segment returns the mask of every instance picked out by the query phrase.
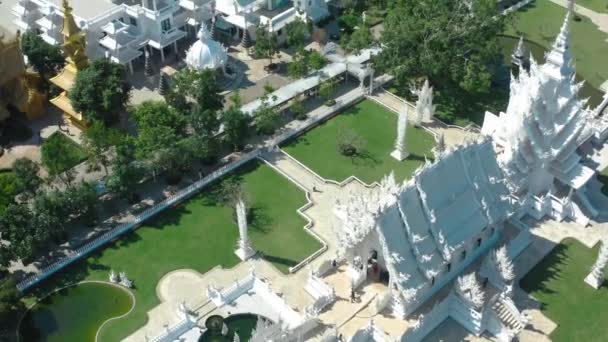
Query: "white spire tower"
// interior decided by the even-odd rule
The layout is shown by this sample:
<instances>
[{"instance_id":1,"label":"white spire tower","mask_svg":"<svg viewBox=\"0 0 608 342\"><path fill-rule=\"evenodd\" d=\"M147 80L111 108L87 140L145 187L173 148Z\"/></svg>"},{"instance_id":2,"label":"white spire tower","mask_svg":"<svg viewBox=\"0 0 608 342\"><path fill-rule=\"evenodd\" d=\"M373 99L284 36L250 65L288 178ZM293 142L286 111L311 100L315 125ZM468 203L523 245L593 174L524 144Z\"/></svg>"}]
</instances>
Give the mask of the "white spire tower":
<instances>
[{"instance_id":1,"label":"white spire tower","mask_svg":"<svg viewBox=\"0 0 608 342\"><path fill-rule=\"evenodd\" d=\"M604 270L608 262L608 243L602 239L600 242L601 244L597 259L593 266L592 265L591 271L584 280L586 283L596 289L598 289L602 284L604 280Z\"/></svg>"},{"instance_id":2,"label":"white spire tower","mask_svg":"<svg viewBox=\"0 0 608 342\"><path fill-rule=\"evenodd\" d=\"M529 71L521 70L518 77L511 79L510 96L507 110L486 127L484 121L484 129L493 126L491 135L502 145L503 151L499 156L500 163L505 172L511 190L518 194L543 195L553 190L556 185L555 179L559 180L559 186L564 185L574 190L580 189L596 172L582 163L581 158L577 151L579 141L588 131L587 123L592 113L585 110L586 100L580 100L577 95L583 83L575 83L575 72L570 45L570 19L572 15L573 2L569 1L569 10L559 33L546 57L546 64L540 65L531 58Z\"/></svg>"},{"instance_id":3,"label":"white spire tower","mask_svg":"<svg viewBox=\"0 0 608 342\"><path fill-rule=\"evenodd\" d=\"M406 141L406 137L408 114L409 108L408 104L404 101L403 109L400 112L398 117L397 132L397 137L395 143L395 150L391 154L391 156L399 161L406 159L409 154L407 150Z\"/></svg>"},{"instance_id":4,"label":"white spire tower","mask_svg":"<svg viewBox=\"0 0 608 342\"><path fill-rule=\"evenodd\" d=\"M239 229L239 233L240 237L237 244L237 248L235 253L240 259L244 261L248 259L256 253L251 246L248 237L248 229L246 207L242 198L239 198L236 204L236 209L237 221Z\"/></svg>"}]
</instances>

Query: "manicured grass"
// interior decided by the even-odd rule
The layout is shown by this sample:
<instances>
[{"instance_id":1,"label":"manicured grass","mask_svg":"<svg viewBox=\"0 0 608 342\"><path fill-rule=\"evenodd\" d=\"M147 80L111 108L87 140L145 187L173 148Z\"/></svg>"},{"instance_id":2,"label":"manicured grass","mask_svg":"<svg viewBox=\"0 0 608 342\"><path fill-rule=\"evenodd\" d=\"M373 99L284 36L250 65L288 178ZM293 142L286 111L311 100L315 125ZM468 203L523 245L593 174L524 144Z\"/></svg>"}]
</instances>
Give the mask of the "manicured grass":
<instances>
[{"instance_id":1,"label":"manicured grass","mask_svg":"<svg viewBox=\"0 0 608 342\"><path fill-rule=\"evenodd\" d=\"M66 147L66 153L69 153L69 157L64 158L64 160L71 160L73 163L68 164L62 172L72 168L87 159L87 155L83 148L71 139L66 136L63 133L57 132L47 138L42 145L42 148L44 151L45 145L58 140L60 144Z\"/></svg>"},{"instance_id":2,"label":"manicured grass","mask_svg":"<svg viewBox=\"0 0 608 342\"><path fill-rule=\"evenodd\" d=\"M550 336L552 341L559 342L586 341L586 342L605 341L608 334L608 326L605 322L608 318L608 312L605 308L608 304L608 287L602 286L599 290L595 290L583 281L596 259L599 246L590 249L574 239L565 239L548 255L525 276L520 283L522 288L533 295L541 304L541 311L559 325Z\"/></svg>"},{"instance_id":3,"label":"manicured grass","mask_svg":"<svg viewBox=\"0 0 608 342\"><path fill-rule=\"evenodd\" d=\"M577 0L575 4L582 6L599 13L608 13L608 1L606 0Z\"/></svg>"},{"instance_id":4,"label":"manicured grass","mask_svg":"<svg viewBox=\"0 0 608 342\"><path fill-rule=\"evenodd\" d=\"M304 164L325 178L338 181L342 181L353 174L366 183L378 181L393 170L398 181L409 178L415 169L423 163L425 155L431 160L434 141L432 135L423 129L408 126L407 133L407 144L410 155L405 161L399 162L389 155L393 151L396 134L397 115L381 106L369 100L365 100L347 110L336 117L308 132L283 149ZM337 138L342 130L352 130L362 137L366 144L366 152L363 156L347 157L339 153Z\"/></svg>"},{"instance_id":5,"label":"manicured grass","mask_svg":"<svg viewBox=\"0 0 608 342\"><path fill-rule=\"evenodd\" d=\"M608 65L605 61L608 54L607 34L599 30L587 17L581 16L581 21L571 21L571 43L577 71L581 76L597 88L608 78ZM566 13L566 9L547 0L536 0L528 6L514 13L515 21L513 27L505 33L517 36L523 35L527 39L531 40L549 49L559 31Z\"/></svg>"},{"instance_id":6,"label":"manicured grass","mask_svg":"<svg viewBox=\"0 0 608 342\"><path fill-rule=\"evenodd\" d=\"M22 322L20 330L25 341L44 340L50 342L79 341L94 341L99 326L105 321L113 317L118 317L127 313L134 304L131 296L125 290L115 286L98 283L84 283L76 286L63 289L44 299L33 307ZM82 308L86 310L86 314L82 311L74 308ZM36 335L41 331L43 335Z\"/></svg>"},{"instance_id":7,"label":"manicured grass","mask_svg":"<svg viewBox=\"0 0 608 342\"><path fill-rule=\"evenodd\" d=\"M94 255L68 269L45 285L46 289L81 280L107 280L110 269L126 272L127 276L134 281L137 304L133 312L123 319L111 322L101 331L101 341L119 341L144 325L147 320L146 312L160 303L155 292L159 279L170 271L187 268L204 273L216 266L232 267L240 261L233 253L238 236L238 229L233 218L233 209L218 203L210 188L202 193L185 203L163 213L152 221ZM283 272L320 248L320 244L304 231L305 220L296 213L297 209L306 203L305 196L297 187L265 165L252 163L233 175L241 180L247 193L252 213L250 235L254 247ZM40 287L38 295L43 294L45 289Z\"/></svg>"}]
</instances>

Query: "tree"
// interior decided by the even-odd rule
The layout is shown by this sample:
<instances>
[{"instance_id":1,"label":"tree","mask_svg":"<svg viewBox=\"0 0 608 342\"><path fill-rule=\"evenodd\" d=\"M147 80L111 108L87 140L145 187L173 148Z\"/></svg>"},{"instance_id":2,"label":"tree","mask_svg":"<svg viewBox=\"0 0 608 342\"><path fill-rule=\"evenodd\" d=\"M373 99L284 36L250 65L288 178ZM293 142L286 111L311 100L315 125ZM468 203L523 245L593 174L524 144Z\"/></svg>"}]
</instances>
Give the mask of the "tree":
<instances>
[{"instance_id":1,"label":"tree","mask_svg":"<svg viewBox=\"0 0 608 342\"><path fill-rule=\"evenodd\" d=\"M80 160L79 156L75 153L71 147L64 143L64 139L49 139L41 146L41 159L42 163L50 175L54 177L58 177L66 186L69 186L74 176L73 171L71 167L79 162Z\"/></svg>"},{"instance_id":2,"label":"tree","mask_svg":"<svg viewBox=\"0 0 608 342\"><path fill-rule=\"evenodd\" d=\"M93 183L83 182L75 186L67 188L61 195L63 203L62 205L68 210L71 218L82 218L86 224L93 224L97 221L98 215L97 216L98 196Z\"/></svg>"},{"instance_id":3,"label":"tree","mask_svg":"<svg viewBox=\"0 0 608 342\"><path fill-rule=\"evenodd\" d=\"M296 18L295 20L289 23L285 26L286 34L287 35L286 42L288 46L293 47L297 51L303 50L305 42L307 37L310 33L307 24L299 18Z\"/></svg>"},{"instance_id":4,"label":"tree","mask_svg":"<svg viewBox=\"0 0 608 342\"><path fill-rule=\"evenodd\" d=\"M14 325L10 322L14 320L18 312L24 310L24 305L21 299L21 293L16 287L15 281L8 277L0 281L0 328L0 333L5 332L4 329Z\"/></svg>"},{"instance_id":5,"label":"tree","mask_svg":"<svg viewBox=\"0 0 608 342\"><path fill-rule=\"evenodd\" d=\"M193 156L180 147L180 142L185 136L186 117L171 107L162 102L147 101L138 106L133 114L133 118L137 125L138 129L138 134L135 144L136 157L141 160L145 160L152 171L156 174L164 169L168 172L168 178L170 182L176 182L180 179L178 171L184 166L185 158L189 158Z\"/></svg>"},{"instance_id":6,"label":"tree","mask_svg":"<svg viewBox=\"0 0 608 342\"><path fill-rule=\"evenodd\" d=\"M347 128L341 127L338 132L337 137L337 141L338 149L339 153L345 156L350 157L354 157L360 155L364 153L366 143L364 138L352 130Z\"/></svg>"},{"instance_id":7,"label":"tree","mask_svg":"<svg viewBox=\"0 0 608 342\"><path fill-rule=\"evenodd\" d=\"M290 110L293 114L295 118L299 120L303 120L307 118L307 115L302 100L301 95L296 95L292 100L290 106Z\"/></svg>"},{"instance_id":8,"label":"tree","mask_svg":"<svg viewBox=\"0 0 608 342\"><path fill-rule=\"evenodd\" d=\"M42 181L38 174L40 169L39 165L35 162L27 158L20 158L14 161L13 167L13 171L17 178L20 188L31 196L34 196Z\"/></svg>"},{"instance_id":9,"label":"tree","mask_svg":"<svg viewBox=\"0 0 608 342\"><path fill-rule=\"evenodd\" d=\"M215 112L223 108L223 98L220 94L222 90L218 83L215 71L207 69L201 71L189 68L185 68L174 74L172 78L171 86L167 96L165 98L167 102L171 106L185 115L191 111L196 103L199 109L203 111L208 110Z\"/></svg>"},{"instance_id":10,"label":"tree","mask_svg":"<svg viewBox=\"0 0 608 342\"><path fill-rule=\"evenodd\" d=\"M110 164L110 148L116 144L120 140L121 134L118 130L106 127L104 123L100 121L94 121L92 125L85 131L82 137L83 146L88 156L87 162L94 168L98 168L102 165L106 177L109 173L107 168Z\"/></svg>"},{"instance_id":11,"label":"tree","mask_svg":"<svg viewBox=\"0 0 608 342\"><path fill-rule=\"evenodd\" d=\"M280 119L280 114L275 107L271 106L268 101L268 96L266 95L261 98L262 102L260 106L256 111L254 117L254 124L259 135L260 134L270 135L275 132L277 126Z\"/></svg>"},{"instance_id":12,"label":"tree","mask_svg":"<svg viewBox=\"0 0 608 342\"><path fill-rule=\"evenodd\" d=\"M46 80L57 73L64 65L65 61L59 45L51 45L46 42L37 34L33 31L26 31L21 37L21 46L23 53L28 59L28 63Z\"/></svg>"},{"instance_id":13,"label":"tree","mask_svg":"<svg viewBox=\"0 0 608 342\"><path fill-rule=\"evenodd\" d=\"M355 52L355 54L359 54L361 50L366 49L364 48L369 48L373 41L373 37L369 28L366 24L360 24L356 29L350 36L346 45L346 48L351 51Z\"/></svg>"},{"instance_id":14,"label":"tree","mask_svg":"<svg viewBox=\"0 0 608 342\"><path fill-rule=\"evenodd\" d=\"M269 23L268 26L260 24L256 29L256 39L254 49L255 55L259 58L268 58L271 66L273 57L279 53L279 46L277 36L273 33L269 32Z\"/></svg>"},{"instance_id":15,"label":"tree","mask_svg":"<svg viewBox=\"0 0 608 342\"><path fill-rule=\"evenodd\" d=\"M224 132L224 141L232 147L236 151L242 149L249 134L249 124L250 118L238 108L234 107L231 107L223 112Z\"/></svg>"},{"instance_id":16,"label":"tree","mask_svg":"<svg viewBox=\"0 0 608 342\"><path fill-rule=\"evenodd\" d=\"M288 68L288 75L293 78L300 78L308 74L309 70L308 60L306 51L302 49L297 51L294 55L292 62L289 63Z\"/></svg>"},{"instance_id":17,"label":"tree","mask_svg":"<svg viewBox=\"0 0 608 342\"><path fill-rule=\"evenodd\" d=\"M319 95L325 99L327 105L331 105L331 98L334 93L336 89L336 86L334 81L330 79L322 83L319 88Z\"/></svg>"},{"instance_id":18,"label":"tree","mask_svg":"<svg viewBox=\"0 0 608 342\"><path fill-rule=\"evenodd\" d=\"M221 122L216 111L208 109L204 109L198 106L195 106L190 115L188 119L191 127L195 135L196 135L207 140L211 140L217 132L220 126Z\"/></svg>"},{"instance_id":19,"label":"tree","mask_svg":"<svg viewBox=\"0 0 608 342\"><path fill-rule=\"evenodd\" d=\"M116 146L116 155L113 161L113 170L112 174L107 181L107 188L114 193L130 202L134 202L137 198L137 194L134 190L140 180L142 175L142 171L135 161L135 148L130 139L126 138L121 140Z\"/></svg>"},{"instance_id":20,"label":"tree","mask_svg":"<svg viewBox=\"0 0 608 342\"><path fill-rule=\"evenodd\" d=\"M398 0L393 3L384 22L384 29L381 40L383 48L376 63L380 68L393 74L398 85L405 86L413 78L428 77L433 84L460 87L469 93L483 93L489 90L491 75L490 66L500 62L502 57L497 37L504 31L506 18L498 13L495 0L472 0L468 2L444 0L422 0L418 1Z\"/></svg>"},{"instance_id":21,"label":"tree","mask_svg":"<svg viewBox=\"0 0 608 342\"><path fill-rule=\"evenodd\" d=\"M307 62L309 67L314 70L319 70L326 66L327 64L327 59L323 56L316 50L311 50L308 54Z\"/></svg>"},{"instance_id":22,"label":"tree","mask_svg":"<svg viewBox=\"0 0 608 342\"><path fill-rule=\"evenodd\" d=\"M10 244L9 252L12 259L28 259L32 257L36 251L49 237L49 232L45 230L40 230L38 226L33 224L34 215L30 209L26 205L10 204L0 217L0 231L2 231L2 239L8 241Z\"/></svg>"},{"instance_id":23,"label":"tree","mask_svg":"<svg viewBox=\"0 0 608 342\"><path fill-rule=\"evenodd\" d=\"M87 68L77 73L74 85L68 94L73 107L78 112L83 113L87 121L100 120L107 124L115 122L119 115L124 112L130 97L131 86L127 81L127 74L124 66L112 62L107 59L99 59L93 61Z\"/></svg>"}]
</instances>

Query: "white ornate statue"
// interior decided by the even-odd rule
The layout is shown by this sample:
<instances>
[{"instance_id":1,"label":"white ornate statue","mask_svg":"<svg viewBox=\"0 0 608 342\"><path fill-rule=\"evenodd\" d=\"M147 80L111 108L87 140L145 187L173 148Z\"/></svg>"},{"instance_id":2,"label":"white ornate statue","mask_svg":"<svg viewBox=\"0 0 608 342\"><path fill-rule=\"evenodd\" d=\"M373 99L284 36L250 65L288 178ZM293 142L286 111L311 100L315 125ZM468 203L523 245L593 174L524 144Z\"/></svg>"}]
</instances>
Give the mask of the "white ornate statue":
<instances>
[{"instance_id":1,"label":"white ornate statue","mask_svg":"<svg viewBox=\"0 0 608 342\"><path fill-rule=\"evenodd\" d=\"M433 103L433 89L430 85L428 79L426 79L421 89L416 90L415 93L418 97L416 104L415 124L419 125L423 122L427 123L432 122L435 112L436 107Z\"/></svg>"},{"instance_id":2,"label":"white ornate statue","mask_svg":"<svg viewBox=\"0 0 608 342\"><path fill-rule=\"evenodd\" d=\"M248 234L247 213L245 204L242 198L239 198L236 204L236 208L237 221L239 229L239 233L240 237L237 244L237 248L235 253L240 259L244 261L248 259L253 256L255 252L250 243L248 239Z\"/></svg>"},{"instance_id":3,"label":"white ornate statue","mask_svg":"<svg viewBox=\"0 0 608 342\"><path fill-rule=\"evenodd\" d=\"M404 102L403 108L400 112L398 117L397 130L397 137L395 143L395 150L391 154L391 156L399 161L406 159L409 154L407 150L406 141L407 122L408 118L409 106Z\"/></svg>"},{"instance_id":4,"label":"white ornate statue","mask_svg":"<svg viewBox=\"0 0 608 342\"><path fill-rule=\"evenodd\" d=\"M472 273L465 275L459 277L456 282L455 289L456 294L464 301L478 309L482 307L484 303L484 297L485 295L477 279L476 275L473 271Z\"/></svg>"},{"instance_id":5,"label":"white ornate statue","mask_svg":"<svg viewBox=\"0 0 608 342\"><path fill-rule=\"evenodd\" d=\"M604 270L608 262L608 244L605 240L601 240L601 244L598 256L596 261L592 267L590 272L585 279L585 282L597 290L601 286L604 280Z\"/></svg>"},{"instance_id":6,"label":"white ornate statue","mask_svg":"<svg viewBox=\"0 0 608 342\"><path fill-rule=\"evenodd\" d=\"M120 272L119 276L120 278L120 285L121 285L127 288L132 288L133 284L131 280L128 279L125 272Z\"/></svg>"},{"instance_id":7,"label":"white ornate statue","mask_svg":"<svg viewBox=\"0 0 608 342\"><path fill-rule=\"evenodd\" d=\"M119 277L114 270L111 270L109 276L109 278L110 282L114 283L118 283L120 281Z\"/></svg>"}]
</instances>

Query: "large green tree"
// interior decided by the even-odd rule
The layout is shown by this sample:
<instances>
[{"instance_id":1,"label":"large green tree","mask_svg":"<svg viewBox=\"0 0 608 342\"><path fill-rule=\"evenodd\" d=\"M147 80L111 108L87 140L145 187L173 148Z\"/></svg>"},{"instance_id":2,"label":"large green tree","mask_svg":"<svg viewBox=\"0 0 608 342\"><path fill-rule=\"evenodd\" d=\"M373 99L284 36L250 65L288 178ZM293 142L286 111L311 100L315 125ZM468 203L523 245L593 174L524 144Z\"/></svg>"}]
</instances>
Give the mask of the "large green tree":
<instances>
[{"instance_id":1,"label":"large green tree","mask_svg":"<svg viewBox=\"0 0 608 342\"><path fill-rule=\"evenodd\" d=\"M23 53L28 59L28 63L46 80L57 73L64 65L65 61L60 48L58 45L51 45L44 41L39 35L32 31L26 31L21 38L21 45Z\"/></svg>"},{"instance_id":2,"label":"large green tree","mask_svg":"<svg viewBox=\"0 0 608 342\"><path fill-rule=\"evenodd\" d=\"M75 110L83 114L88 121L99 120L107 124L115 123L120 114L124 112L130 97L131 86L127 80L127 73L124 66L112 62L107 59L99 59L93 61L88 67L77 74L74 85L69 94L72 105Z\"/></svg>"},{"instance_id":3,"label":"large green tree","mask_svg":"<svg viewBox=\"0 0 608 342\"><path fill-rule=\"evenodd\" d=\"M30 196L34 196L42 181L38 174L40 169L39 165L35 162L27 158L20 158L14 161L13 167L13 171L15 174L18 182L22 191L26 193Z\"/></svg>"},{"instance_id":4,"label":"large green tree","mask_svg":"<svg viewBox=\"0 0 608 342\"><path fill-rule=\"evenodd\" d=\"M254 48L255 55L259 58L268 58L271 65L272 65L272 60L279 52L279 45L277 36L268 29L269 25L264 25L260 24L256 29L256 38Z\"/></svg>"},{"instance_id":5,"label":"large green tree","mask_svg":"<svg viewBox=\"0 0 608 342\"><path fill-rule=\"evenodd\" d=\"M127 201L132 202L138 197L134 189L141 179L142 175L142 170L135 161L135 147L131 142L131 138L124 138L121 142L116 145L116 154L113 163L113 170L112 175L108 178L107 185L108 189Z\"/></svg>"},{"instance_id":6,"label":"large green tree","mask_svg":"<svg viewBox=\"0 0 608 342\"><path fill-rule=\"evenodd\" d=\"M490 90L491 67L501 59L497 35L504 31L505 18L499 15L495 0L477 0L463 1L441 0L394 0L385 21L382 37L383 50L376 62L378 66L394 75L398 86L405 87L415 78L428 77L434 85L443 86L458 87L469 93L484 93Z\"/></svg>"},{"instance_id":7,"label":"large green tree","mask_svg":"<svg viewBox=\"0 0 608 342\"><path fill-rule=\"evenodd\" d=\"M121 138L121 132L115 129L109 128L101 121L94 121L90 127L85 131L82 137L83 146L88 156L87 162L91 167L96 168L103 167L106 176L108 174L108 167L110 164L110 150Z\"/></svg>"},{"instance_id":8,"label":"large green tree","mask_svg":"<svg viewBox=\"0 0 608 342\"><path fill-rule=\"evenodd\" d=\"M15 282L7 276L6 278L0 281L0 337L1 339L3 334L8 332L9 327L14 327L16 320L17 322L18 313L24 309L24 305L21 301L21 293L17 290Z\"/></svg>"},{"instance_id":9,"label":"large green tree","mask_svg":"<svg viewBox=\"0 0 608 342\"><path fill-rule=\"evenodd\" d=\"M285 26L286 34L287 35L286 42L289 47L293 47L296 51L303 50L306 40L310 33L309 29L307 24L299 18L296 18L295 20L289 23Z\"/></svg>"},{"instance_id":10,"label":"large green tree","mask_svg":"<svg viewBox=\"0 0 608 342\"><path fill-rule=\"evenodd\" d=\"M218 82L216 72L208 69L201 71L189 68L183 68L172 77L171 86L168 93L165 97L167 102L175 109L185 114L190 113L196 105L198 111L205 111L207 110L215 112L223 109L223 98L220 94L222 90Z\"/></svg>"}]
</instances>

